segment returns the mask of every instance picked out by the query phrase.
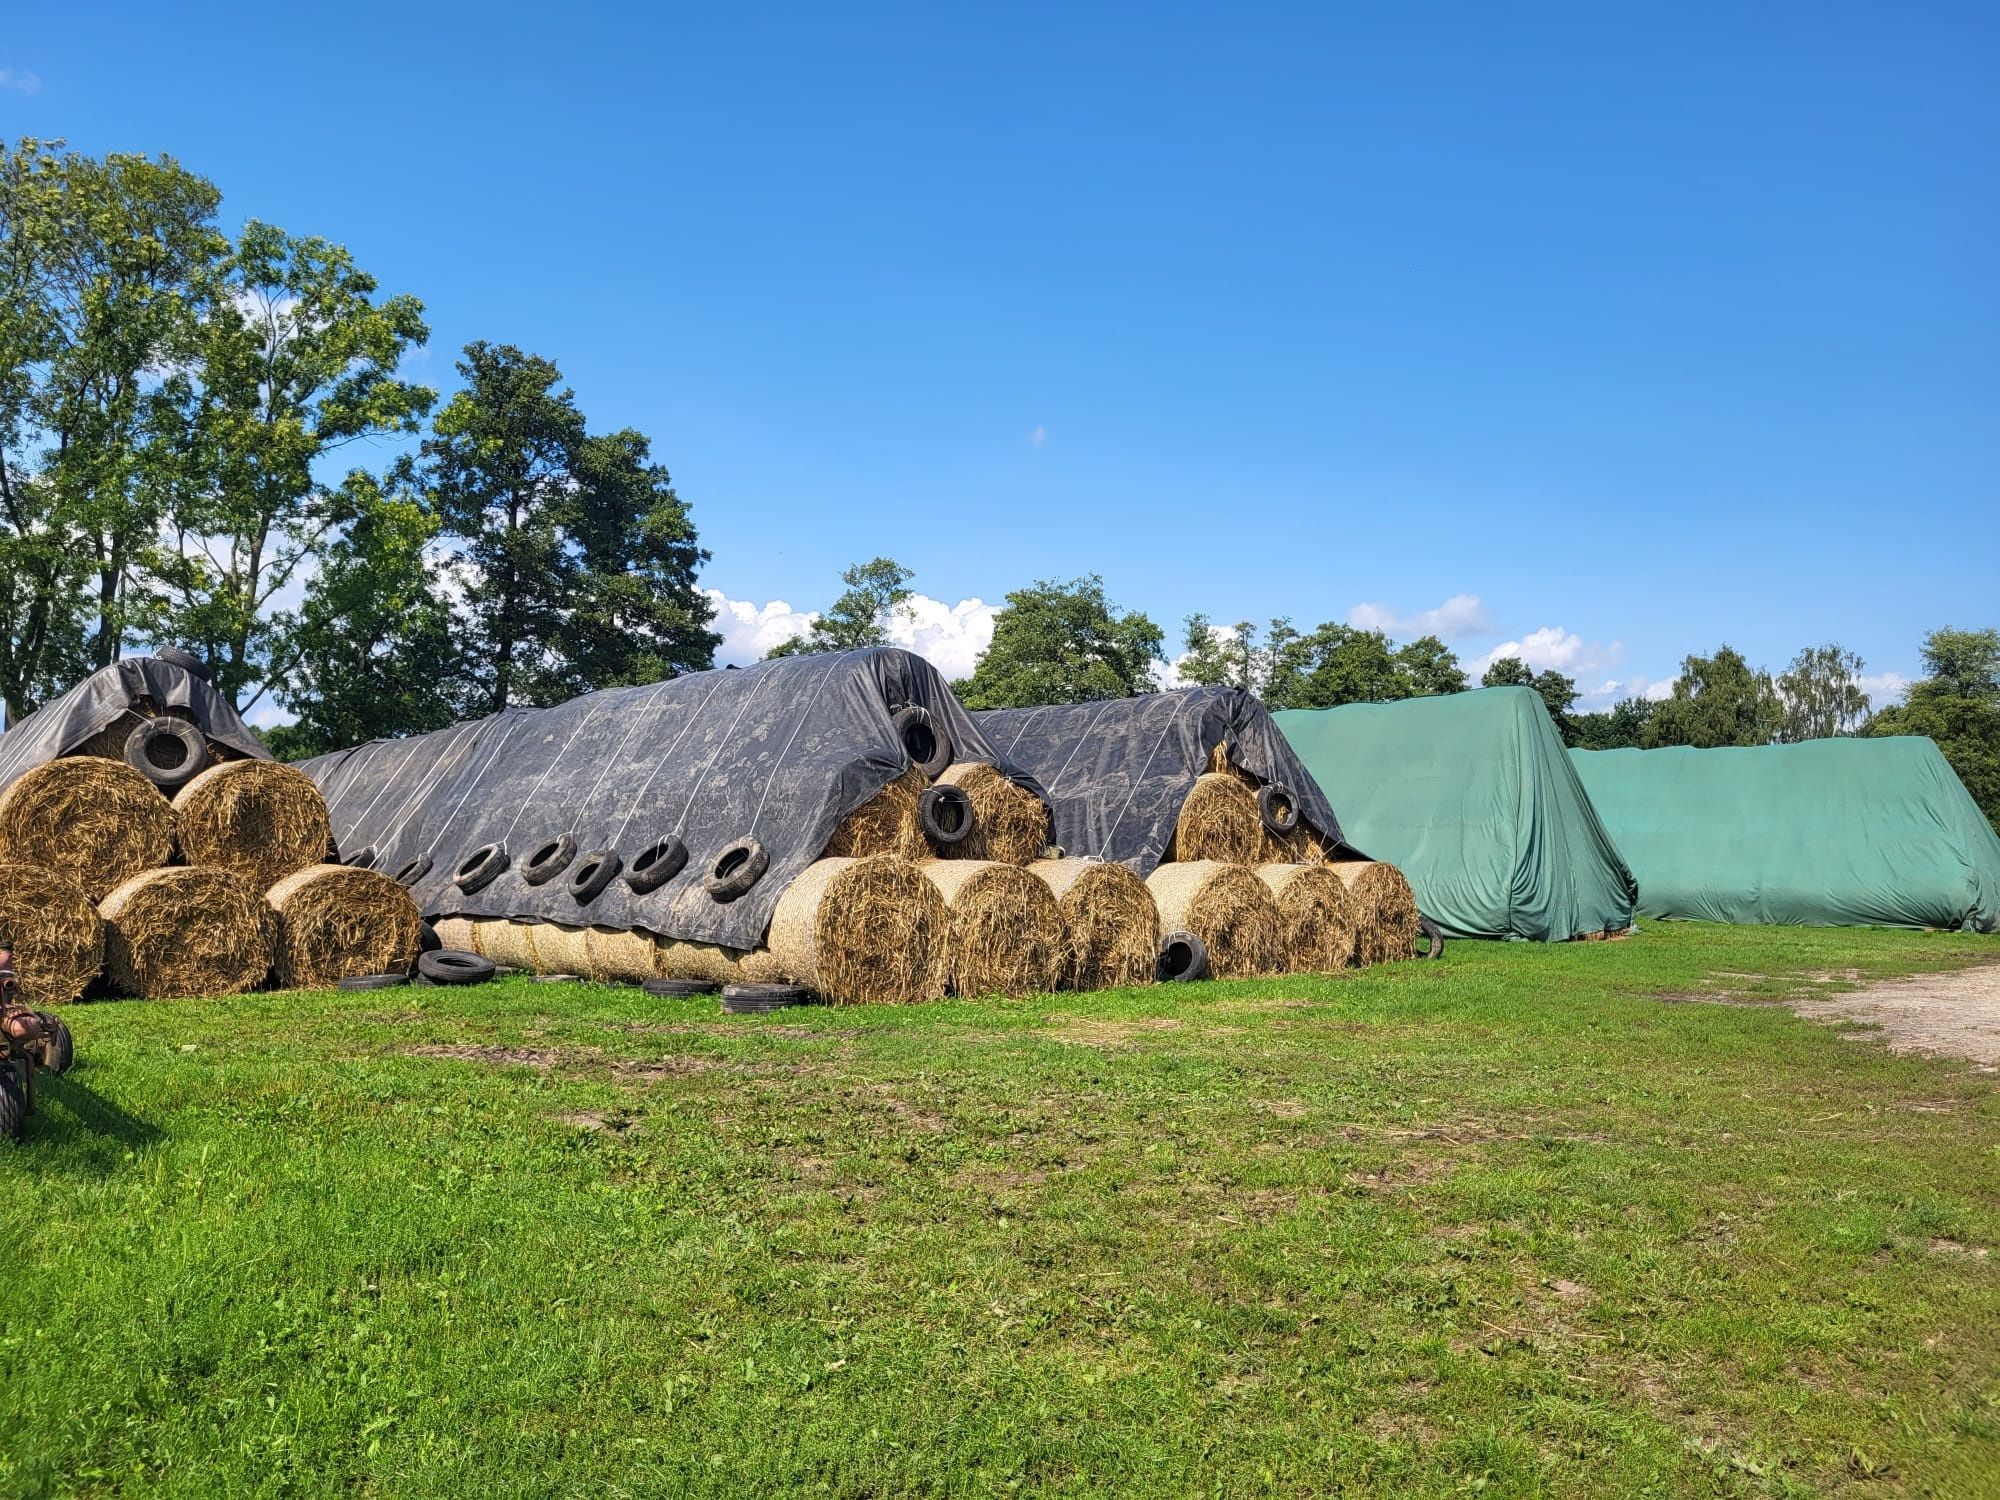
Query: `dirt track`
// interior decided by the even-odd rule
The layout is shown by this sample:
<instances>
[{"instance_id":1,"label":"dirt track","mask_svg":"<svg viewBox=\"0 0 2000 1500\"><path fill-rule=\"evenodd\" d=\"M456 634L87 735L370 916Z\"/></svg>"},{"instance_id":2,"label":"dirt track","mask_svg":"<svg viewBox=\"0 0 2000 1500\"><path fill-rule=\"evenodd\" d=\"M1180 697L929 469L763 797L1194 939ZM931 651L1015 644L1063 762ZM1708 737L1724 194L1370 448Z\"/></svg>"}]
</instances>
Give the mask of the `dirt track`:
<instances>
[{"instance_id":1,"label":"dirt track","mask_svg":"<svg viewBox=\"0 0 2000 1500\"><path fill-rule=\"evenodd\" d=\"M1803 999L1792 1003L1795 1012L1805 1018L1826 1022L1854 1022L1882 1028L1879 1032L1854 1032L1856 1040L1882 1040L1893 1050L1969 1059L1986 1072L2000 1072L2000 964L1984 963L1968 969L1883 982L1858 991Z\"/></svg>"}]
</instances>

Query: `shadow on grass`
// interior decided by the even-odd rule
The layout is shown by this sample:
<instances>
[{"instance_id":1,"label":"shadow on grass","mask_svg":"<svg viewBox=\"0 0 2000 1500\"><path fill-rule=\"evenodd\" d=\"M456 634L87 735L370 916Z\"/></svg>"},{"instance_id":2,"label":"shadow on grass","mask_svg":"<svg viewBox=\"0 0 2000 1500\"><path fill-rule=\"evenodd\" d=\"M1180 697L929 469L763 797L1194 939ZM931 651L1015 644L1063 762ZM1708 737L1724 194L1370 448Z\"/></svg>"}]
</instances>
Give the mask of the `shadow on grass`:
<instances>
[{"instance_id":1,"label":"shadow on grass","mask_svg":"<svg viewBox=\"0 0 2000 1500\"><path fill-rule=\"evenodd\" d=\"M94 1092L74 1076L43 1072L36 1077L36 1111L28 1120L26 1135L17 1150L28 1165L73 1174L80 1170L103 1177L122 1166L127 1153L136 1152L164 1138L163 1132Z\"/></svg>"}]
</instances>

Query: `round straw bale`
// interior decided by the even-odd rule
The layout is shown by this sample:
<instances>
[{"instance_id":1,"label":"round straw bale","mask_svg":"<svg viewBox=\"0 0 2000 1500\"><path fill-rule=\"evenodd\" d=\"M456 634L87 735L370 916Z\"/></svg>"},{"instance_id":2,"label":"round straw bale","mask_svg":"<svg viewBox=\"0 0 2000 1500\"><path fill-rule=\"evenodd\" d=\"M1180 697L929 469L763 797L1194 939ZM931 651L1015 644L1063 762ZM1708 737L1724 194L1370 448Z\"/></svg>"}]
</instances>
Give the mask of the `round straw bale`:
<instances>
[{"instance_id":1,"label":"round straw bale","mask_svg":"<svg viewBox=\"0 0 2000 1500\"><path fill-rule=\"evenodd\" d=\"M584 930L583 935L589 966L587 970L570 970L604 982L639 984L655 976L655 946L652 939L644 933L593 926Z\"/></svg>"},{"instance_id":2,"label":"round straw bale","mask_svg":"<svg viewBox=\"0 0 2000 1500\"><path fill-rule=\"evenodd\" d=\"M877 795L851 813L836 828L824 851L827 857L863 857L878 853L891 853L912 861L928 857L930 852L919 822L919 798L928 782L920 770L911 769L889 783Z\"/></svg>"},{"instance_id":3,"label":"round straw bale","mask_svg":"<svg viewBox=\"0 0 2000 1500\"><path fill-rule=\"evenodd\" d=\"M1126 865L1098 860L1065 859L1038 861L1027 868L1050 888L1058 903L1069 936L1071 965L1065 982L1074 990L1085 991L1153 983L1161 931L1156 904L1145 882Z\"/></svg>"},{"instance_id":4,"label":"round straw bale","mask_svg":"<svg viewBox=\"0 0 2000 1500\"><path fill-rule=\"evenodd\" d=\"M939 998L948 979L950 914L941 895L914 864L887 854L861 859L825 859L812 864L782 893L767 938L770 954L756 964L761 977L780 977L811 988L832 1003L911 1003Z\"/></svg>"},{"instance_id":5,"label":"round straw bale","mask_svg":"<svg viewBox=\"0 0 2000 1500\"><path fill-rule=\"evenodd\" d=\"M993 766L973 761L953 765L939 778L940 784L955 785L966 793L972 805L974 821L971 832L960 842L937 851L942 857L955 860L994 861L1020 866L1041 859L1048 847L1050 830L1049 808L1038 795L1010 780Z\"/></svg>"},{"instance_id":6,"label":"round straw bale","mask_svg":"<svg viewBox=\"0 0 2000 1500\"><path fill-rule=\"evenodd\" d=\"M1357 933L1356 962L1364 966L1414 957L1417 933L1416 904L1410 885L1399 869L1387 863L1371 861L1343 861L1325 866L1348 886Z\"/></svg>"},{"instance_id":7,"label":"round straw bale","mask_svg":"<svg viewBox=\"0 0 2000 1500\"><path fill-rule=\"evenodd\" d=\"M138 874L112 891L98 907L105 924L105 969L112 986L123 994L148 998L222 995L249 990L262 983L271 968L271 912L256 889L232 871L206 866L157 869Z\"/></svg>"},{"instance_id":8,"label":"round straw bale","mask_svg":"<svg viewBox=\"0 0 2000 1500\"><path fill-rule=\"evenodd\" d=\"M752 982L745 963L752 956L742 951L700 942L660 939L655 942L653 953L655 973L666 978L707 981L722 984Z\"/></svg>"},{"instance_id":9,"label":"round straw bale","mask_svg":"<svg viewBox=\"0 0 2000 1500\"><path fill-rule=\"evenodd\" d=\"M478 921L462 917L440 918L431 924L442 948L484 954L479 945Z\"/></svg>"},{"instance_id":10,"label":"round straw bale","mask_svg":"<svg viewBox=\"0 0 2000 1500\"><path fill-rule=\"evenodd\" d=\"M1215 861L1161 864L1146 882L1156 901L1162 931L1188 930L1200 937L1209 951L1213 971L1217 978L1238 978L1277 973L1282 969L1284 948L1283 920L1272 892L1249 868Z\"/></svg>"},{"instance_id":11,"label":"round straw bale","mask_svg":"<svg viewBox=\"0 0 2000 1500\"><path fill-rule=\"evenodd\" d=\"M23 1003L33 1006L66 1003L78 999L102 967L104 952L103 925L89 896L75 882L55 872L31 865L0 863L0 948L11 948Z\"/></svg>"},{"instance_id":12,"label":"round straw bale","mask_svg":"<svg viewBox=\"0 0 2000 1500\"><path fill-rule=\"evenodd\" d=\"M174 820L171 806L141 773L121 761L69 756L29 770L0 793L0 861L35 865L69 877L95 901L139 873L163 865L174 852Z\"/></svg>"},{"instance_id":13,"label":"round straw bale","mask_svg":"<svg viewBox=\"0 0 2000 1500\"><path fill-rule=\"evenodd\" d=\"M311 865L280 880L266 894L266 901L275 915L274 958L277 984L285 988L333 988L341 978L373 974L407 972L418 954L421 916L415 903L400 884L379 872L340 865Z\"/></svg>"},{"instance_id":14,"label":"round straw bale","mask_svg":"<svg viewBox=\"0 0 2000 1500\"><path fill-rule=\"evenodd\" d=\"M1330 973L1353 966L1357 934L1348 886L1324 864L1278 863L1260 864L1255 872L1275 896L1283 920L1286 968L1293 973Z\"/></svg>"},{"instance_id":15,"label":"round straw bale","mask_svg":"<svg viewBox=\"0 0 2000 1500\"><path fill-rule=\"evenodd\" d=\"M298 870L323 861L330 836L327 808L317 786L303 772L276 762L246 759L215 766L197 776L174 797L174 810L182 855L189 863L229 868L264 890Z\"/></svg>"},{"instance_id":16,"label":"round straw bale","mask_svg":"<svg viewBox=\"0 0 2000 1500\"><path fill-rule=\"evenodd\" d=\"M1256 794L1251 784L1236 774L1210 771L1199 776L1181 808L1176 827L1172 856L1178 862L1213 861L1244 865L1262 862L1267 835L1259 815Z\"/></svg>"},{"instance_id":17,"label":"round straw bale","mask_svg":"<svg viewBox=\"0 0 2000 1500\"><path fill-rule=\"evenodd\" d=\"M950 908L951 987L958 996L1023 995L1055 990L1070 968L1067 933L1059 903L1047 883L1022 867L997 861L931 861L920 867Z\"/></svg>"}]
</instances>

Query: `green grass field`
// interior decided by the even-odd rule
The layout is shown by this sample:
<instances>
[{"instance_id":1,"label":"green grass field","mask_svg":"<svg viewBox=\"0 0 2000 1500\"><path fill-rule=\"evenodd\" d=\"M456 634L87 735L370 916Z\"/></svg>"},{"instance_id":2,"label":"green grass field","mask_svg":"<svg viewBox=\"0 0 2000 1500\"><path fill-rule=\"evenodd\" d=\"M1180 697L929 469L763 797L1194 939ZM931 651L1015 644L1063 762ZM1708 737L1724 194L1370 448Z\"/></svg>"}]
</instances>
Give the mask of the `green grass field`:
<instances>
[{"instance_id":1,"label":"green grass field","mask_svg":"<svg viewBox=\"0 0 2000 1500\"><path fill-rule=\"evenodd\" d=\"M635 1495L746 1494L2000 1495L2000 1081L1962 1065L1897 1057L1771 1006L1666 1004L1718 972L1735 992L1777 998L1829 971L1900 974L2000 956L1992 938L1680 926L1598 946L1452 945L1448 958L1347 976L746 1019L617 988L528 984L90 1006L71 1011L82 1063L48 1088L25 1147L0 1152L0 1223L10 1258L0 1333L0 1493Z\"/></svg>"}]
</instances>

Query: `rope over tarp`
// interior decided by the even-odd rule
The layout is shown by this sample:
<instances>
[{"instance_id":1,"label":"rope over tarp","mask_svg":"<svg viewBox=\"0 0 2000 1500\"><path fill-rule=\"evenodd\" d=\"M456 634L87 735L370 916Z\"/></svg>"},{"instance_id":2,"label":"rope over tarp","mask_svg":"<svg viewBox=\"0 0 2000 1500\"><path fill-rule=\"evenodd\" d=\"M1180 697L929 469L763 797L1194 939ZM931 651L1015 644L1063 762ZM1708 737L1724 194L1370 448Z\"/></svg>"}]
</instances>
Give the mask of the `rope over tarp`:
<instances>
[{"instance_id":1,"label":"rope over tarp","mask_svg":"<svg viewBox=\"0 0 2000 1500\"><path fill-rule=\"evenodd\" d=\"M0 791L33 768L69 753L126 719L135 727L149 715L140 711L142 703L150 704L153 713L171 713L189 720L210 740L246 757L270 759L268 751L220 692L184 668L152 657L129 657L102 668L0 735Z\"/></svg>"}]
</instances>

